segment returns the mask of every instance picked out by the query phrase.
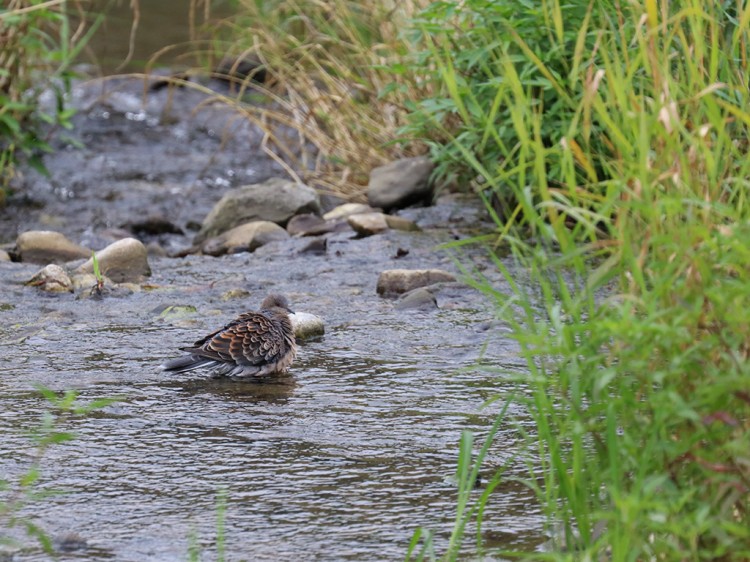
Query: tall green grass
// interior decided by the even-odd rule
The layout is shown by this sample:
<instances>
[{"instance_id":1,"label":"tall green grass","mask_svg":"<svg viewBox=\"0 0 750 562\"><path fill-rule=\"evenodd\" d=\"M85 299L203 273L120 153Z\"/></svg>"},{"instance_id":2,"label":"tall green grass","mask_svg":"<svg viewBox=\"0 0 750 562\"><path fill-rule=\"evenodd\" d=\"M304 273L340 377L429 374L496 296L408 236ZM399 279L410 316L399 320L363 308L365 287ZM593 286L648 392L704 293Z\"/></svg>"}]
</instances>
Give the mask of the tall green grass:
<instances>
[{"instance_id":1,"label":"tall green grass","mask_svg":"<svg viewBox=\"0 0 750 562\"><path fill-rule=\"evenodd\" d=\"M460 4L438 3L416 23L440 78L442 97L425 100L411 127L436 127L452 140L434 151L445 173L472 179L475 190L487 203L498 225L495 242L507 245L527 276L520 280L496 258L513 291L504 295L467 269L475 285L495 301L526 356L531 397L519 399L536 422L537 432L527 434L528 451L543 460L531 464L528 482L547 514L551 546L547 552L514 554L525 559L568 560L750 560L750 387L748 311L750 302L750 228L748 224L748 44L750 8L739 2L592 2L587 9L550 0L534 8L523 2L491 3L469 0ZM524 34L517 30L518 17L526 25Z\"/></svg>"}]
</instances>

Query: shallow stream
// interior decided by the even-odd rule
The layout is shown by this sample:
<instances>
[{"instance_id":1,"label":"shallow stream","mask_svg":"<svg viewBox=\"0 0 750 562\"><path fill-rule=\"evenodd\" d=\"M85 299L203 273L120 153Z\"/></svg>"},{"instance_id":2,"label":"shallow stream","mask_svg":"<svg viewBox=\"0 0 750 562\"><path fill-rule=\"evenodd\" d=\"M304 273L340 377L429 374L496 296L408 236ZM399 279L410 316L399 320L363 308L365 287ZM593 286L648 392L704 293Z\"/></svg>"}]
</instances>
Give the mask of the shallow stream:
<instances>
[{"instance_id":1,"label":"shallow stream","mask_svg":"<svg viewBox=\"0 0 750 562\"><path fill-rule=\"evenodd\" d=\"M25 264L7 264L0 269L4 291L0 300L0 343L4 359L0 369L0 430L4 437L0 455L0 471L14 479L28 467L33 449L25 433L36 425L46 405L32 386L37 382L53 389L78 388L83 400L121 395L122 401L92 415L66 421L63 428L77 432L76 440L54 447L43 461L43 487L65 491L36 503L26 510L66 551L59 560L187 561L192 542L204 561L217 558L217 493L226 490L226 560L398 560L404 557L412 532L421 525L436 532L437 549L445 548L455 510L456 487L453 481L461 430L473 429L481 440L501 406L482 403L506 389L502 375L475 368L479 360L504 370L524 369L504 328L493 321L493 306L481 294L463 286L447 286L438 295L438 309L398 310L393 301L375 295L377 273L386 268L455 267L435 246L447 238L446 230L418 234L393 232L356 241L343 234L331 235L327 256L299 255L305 240L294 239L233 256L152 259L152 289L97 300L70 295L48 296L18 284L39 267ZM304 343L289 375L260 383L213 380L198 372L176 376L159 370L160 363L189 343L260 301L268 290L287 293L295 309L320 315L326 322L326 335ZM541 518L527 489L507 479L493 495L482 528L489 547L528 547L540 542ZM511 475L524 476L520 463L513 463L518 437L509 424L499 432L483 471L485 480L508 461ZM33 549L17 553L14 560L46 560L48 556ZM502 281L489 269L484 272L497 287ZM395 260L397 248L409 249L408 255ZM483 256L463 256L480 264ZM249 296L229 298L239 289Z\"/></svg>"}]
</instances>

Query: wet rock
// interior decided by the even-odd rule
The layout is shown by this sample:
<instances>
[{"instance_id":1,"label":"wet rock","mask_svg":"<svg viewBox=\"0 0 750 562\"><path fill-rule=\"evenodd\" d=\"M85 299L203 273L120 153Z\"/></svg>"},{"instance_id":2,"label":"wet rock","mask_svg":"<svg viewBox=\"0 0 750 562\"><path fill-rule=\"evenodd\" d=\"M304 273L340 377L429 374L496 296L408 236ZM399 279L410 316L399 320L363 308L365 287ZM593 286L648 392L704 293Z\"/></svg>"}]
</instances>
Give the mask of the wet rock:
<instances>
[{"instance_id":1,"label":"wet rock","mask_svg":"<svg viewBox=\"0 0 750 562\"><path fill-rule=\"evenodd\" d=\"M381 272L377 282L377 293L382 296L403 294L420 287L424 287L441 282L449 282L456 281L455 276L447 271L437 269L419 270L394 269Z\"/></svg>"},{"instance_id":2,"label":"wet rock","mask_svg":"<svg viewBox=\"0 0 750 562\"><path fill-rule=\"evenodd\" d=\"M5 251L4 250L0 250L0 262L4 262L11 261L10 255Z\"/></svg>"},{"instance_id":3,"label":"wet rock","mask_svg":"<svg viewBox=\"0 0 750 562\"><path fill-rule=\"evenodd\" d=\"M437 308L437 302L436 298L432 292L424 287L420 287L402 295L395 304L396 309L432 309Z\"/></svg>"},{"instance_id":4,"label":"wet rock","mask_svg":"<svg viewBox=\"0 0 750 562\"><path fill-rule=\"evenodd\" d=\"M354 214L347 217L347 222L355 232L361 236L368 236L382 232L389 228L384 214L380 213L365 213L363 214Z\"/></svg>"},{"instance_id":5,"label":"wet rock","mask_svg":"<svg viewBox=\"0 0 750 562\"><path fill-rule=\"evenodd\" d=\"M151 241L153 242L148 243L147 248L148 255L152 257L165 257L169 254L167 250L157 242Z\"/></svg>"},{"instance_id":6,"label":"wet rock","mask_svg":"<svg viewBox=\"0 0 750 562\"><path fill-rule=\"evenodd\" d=\"M418 231L421 229L414 222L406 218L390 215L384 215L388 227L394 230L407 231Z\"/></svg>"},{"instance_id":7,"label":"wet rock","mask_svg":"<svg viewBox=\"0 0 750 562\"><path fill-rule=\"evenodd\" d=\"M254 221L233 228L216 237L206 240L202 246L203 253L214 256L220 256L228 253L251 252L270 242L282 240L289 238L287 231L276 223L268 221Z\"/></svg>"},{"instance_id":8,"label":"wet rock","mask_svg":"<svg viewBox=\"0 0 750 562\"><path fill-rule=\"evenodd\" d=\"M430 180L430 175L434 167L433 163L425 156L401 159L376 168L371 171L368 187L368 203L374 207L380 207L387 211L397 208L402 208L418 202L429 202L433 195L433 190Z\"/></svg>"},{"instance_id":9,"label":"wet rock","mask_svg":"<svg viewBox=\"0 0 750 562\"><path fill-rule=\"evenodd\" d=\"M250 297L250 292L244 289L238 288L233 288L221 294L221 300L226 301L238 299L246 299Z\"/></svg>"},{"instance_id":10,"label":"wet rock","mask_svg":"<svg viewBox=\"0 0 750 562\"><path fill-rule=\"evenodd\" d=\"M357 203L347 203L338 206L323 215L323 220L332 220L346 218L350 215L375 212L379 212L381 209L376 209L365 204Z\"/></svg>"},{"instance_id":11,"label":"wet rock","mask_svg":"<svg viewBox=\"0 0 750 562\"><path fill-rule=\"evenodd\" d=\"M77 273L77 272L72 275L72 280L73 288L77 291L85 292L91 290L99 284L99 281L93 273ZM103 287L110 287L114 285L114 282L106 276L102 276Z\"/></svg>"},{"instance_id":12,"label":"wet rock","mask_svg":"<svg viewBox=\"0 0 750 562\"><path fill-rule=\"evenodd\" d=\"M315 236L327 233L333 231L336 226L334 221L327 221L317 215L309 213L296 215L290 219L287 225L287 232L292 236Z\"/></svg>"},{"instance_id":13,"label":"wet rock","mask_svg":"<svg viewBox=\"0 0 750 562\"><path fill-rule=\"evenodd\" d=\"M320 237L319 238L315 238L299 250L299 254L304 254L323 255L327 253L328 242L326 237Z\"/></svg>"},{"instance_id":14,"label":"wet rock","mask_svg":"<svg viewBox=\"0 0 750 562\"><path fill-rule=\"evenodd\" d=\"M54 264L49 264L30 278L26 285L37 287L42 290L49 292L73 292L73 284L69 276L61 266Z\"/></svg>"},{"instance_id":15,"label":"wet rock","mask_svg":"<svg viewBox=\"0 0 750 562\"><path fill-rule=\"evenodd\" d=\"M133 238L125 238L111 244L96 254L100 272L116 283L131 282L141 282L144 277L152 275L148 261L146 247L139 241ZM93 273L93 260L91 258L77 269L75 273Z\"/></svg>"},{"instance_id":16,"label":"wet rock","mask_svg":"<svg viewBox=\"0 0 750 562\"><path fill-rule=\"evenodd\" d=\"M325 334L324 321L319 317L309 313L301 312L297 312L289 315L295 335L296 339L304 339Z\"/></svg>"},{"instance_id":17,"label":"wet rock","mask_svg":"<svg viewBox=\"0 0 750 562\"><path fill-rule=\"evenodd\" d=\"M265 220L284 226L293 215L304 213L318 213L320 209L319 198L315 190L305 185L279 178L272 178L263 183L248 185L231 190L225 194L209 213L194 241L199 243L211 237L216 236L235 227L252 221Z\"/></svg>"},{"instance_id":18,"label":"wet rock","mask_svg":"<svg viewBox=\"0 0 750 562\"><path fill-rule=\"evenodd\" d=\"M61 233L53 231L29 231L18 235L16 243L17 253L21 261L26 262L44 264L54 263L58 264L91 256L91 251L72 242Z\"/></svg>"},{"instance_id":19,"label":"wet rock","mask_svg":"<svg viewBox=\"0 0 750 562\"><path fill-rule=\"evenodd\" d=\"M135 234L142 235L179 234L184 234L182 230L172 222L162 215L152 215L143 219L127 223L122 226Z\"/></svg>"}]
</instances>

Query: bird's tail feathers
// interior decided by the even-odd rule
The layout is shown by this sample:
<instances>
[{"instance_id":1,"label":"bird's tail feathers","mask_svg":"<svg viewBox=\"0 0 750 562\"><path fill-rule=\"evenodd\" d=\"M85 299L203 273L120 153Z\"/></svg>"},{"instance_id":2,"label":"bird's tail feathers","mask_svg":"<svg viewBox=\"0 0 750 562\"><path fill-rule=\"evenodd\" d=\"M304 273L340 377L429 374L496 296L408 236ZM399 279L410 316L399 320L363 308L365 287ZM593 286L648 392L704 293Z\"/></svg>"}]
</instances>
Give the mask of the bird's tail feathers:
<instances>
[{"instance_id":1,"label":"bird's tail feathers","mask_svg":"<svg viewBox=\"0 0 750 562\"><path fill-rule=\"evenodd\" d=\"M180 373L203 367L216 365L217 362L214 360L194 355L189 355L174 359L173 359L162 364L162 370Z\"/></svg>"}]
</instances>

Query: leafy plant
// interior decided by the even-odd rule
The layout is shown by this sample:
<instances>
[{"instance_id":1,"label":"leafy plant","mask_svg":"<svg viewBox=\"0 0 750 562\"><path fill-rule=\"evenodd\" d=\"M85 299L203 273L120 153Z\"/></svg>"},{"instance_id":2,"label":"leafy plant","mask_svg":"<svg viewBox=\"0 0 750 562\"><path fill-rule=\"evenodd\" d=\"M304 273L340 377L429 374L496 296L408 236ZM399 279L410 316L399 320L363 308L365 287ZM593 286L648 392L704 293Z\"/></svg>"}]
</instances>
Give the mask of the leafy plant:
<instances>
[{"instance_id":1,"label":"leafy plant","mask_svg":"<svg viewBox=\"0 0 750 562\"><path fill-rule=\"evenodd\" d=\"M27 506L42 500L53 492L38 489L37 484L41 481L44 458L53 447L75 439L75 434L60 428L68 421L78 416L85 416L96 410L101 409L119 400L119 398L109 398L99 399L86 403L78 402L78 391L68 390L59 394L41 385L36 385L37 389L48 403L48 408L42 415L38 426L29 433L34 449L29 466L17 480L12 480L7 477L0 478L0 490L4 496L0 501L0 520L5 528L22 527L30 537L35 538L47 553L52 553L53 547L51 541L42 528L37 525L32 518L21 514L22 509ZM12 539L0 536L0 543L15 544Z\"/></svg>"},{"instance_id":2,"label":"leafy plant","mask_svg":"<svg viewBox=\"0 0 750 562\"><path fill-rule=\"evenodd\" d=\"M51 127L72 128L73 110L65 107L65 96L69 91L72 74L70 66L98 24L98 18L87 30L85 17L79 17L80 24L73 30L67 8L72 5L83 16L82 3L74 1L9 0L0 10L0 188L5 188L13 177L21 154L32 166L44 171L41 154L50 150L48 139L43 132ZM40 98L44 92L51 92L54 97L54 104L42 103Z\"/></svg>"}]
</instances>

